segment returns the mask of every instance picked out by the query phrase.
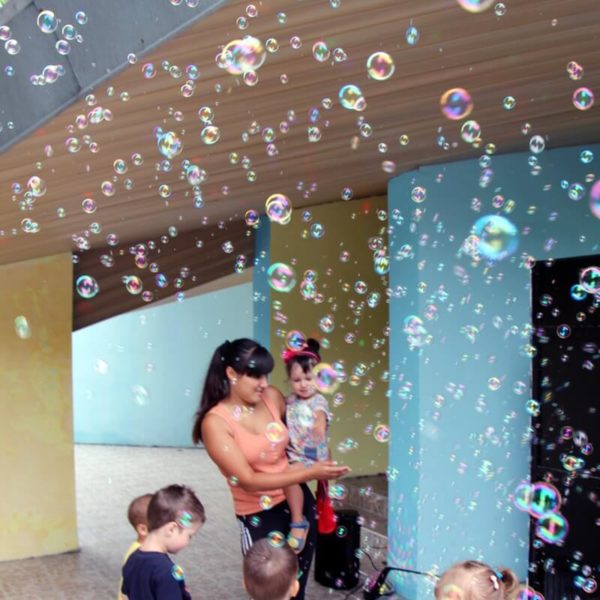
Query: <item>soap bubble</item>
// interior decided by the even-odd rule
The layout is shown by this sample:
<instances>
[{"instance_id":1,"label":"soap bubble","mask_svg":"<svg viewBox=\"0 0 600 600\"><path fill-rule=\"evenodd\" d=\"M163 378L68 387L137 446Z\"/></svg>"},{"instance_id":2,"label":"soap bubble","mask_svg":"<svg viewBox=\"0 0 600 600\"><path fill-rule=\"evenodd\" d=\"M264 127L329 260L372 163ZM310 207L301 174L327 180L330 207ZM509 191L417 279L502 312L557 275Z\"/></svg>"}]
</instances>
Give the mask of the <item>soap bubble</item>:
<instances>
[{"instance_id":1,"label":"soap bubble","mask_svg":"<svg viewBox=\"0 0 600 600\"><path fill-rule=\"evenodd\" d=\"M355 85L345 85L340 88L339 93L339 99L342 106L348 110L363 111L367 105L366 101L359 87Z\"/></svg>"},{"instance_id":2,"label":"soap bubble","mask_svg":"<svg viewBox=\"0 0 600 600\"><path fill-rule=\"evenodd\" d=\"M538 154L544 151L545 147L545 142L544 138L540 135L535 135L530 139L529 146L530 151L534 154Z\"/></svg>"},{"instance_id":3,"label":"soap bubble","mask_svg":"<svg viewBox=\"0 0 600 600\"><path fill-rule=\"evenodd\" d=\"M381 443L386 443L389 441L390 433L389 426L384 424L380 424L375 427L373 433L373 437L374 435L375 440Z\"/></svg>"},{"instance_id":4,"label":"soap bubble","mask_svg":"<svg viewBox=\"0 0 600 600\"><path fill-rule=\"evenodd\" d=\"M27 182L27 187L32 196L36 198L45 195L47 189L46 184L44 180L38 176L31 176Z\"/></svg>"},{"instance_id":5,"label":"soap bubble","mask_svg":"<svg viewBox=\"0 0 600 600\"><path fill-rule=\"evenodd\" d=\"M489 260L495 261L502 260L515 252L518 246L517 227L504 217L496 215L486 215L477 220L472 229L472 234L477 237L477 250L485 257Z\"/></svg>"},{"instance_id":6,"label":"soap bubble","mask_svg":"<svg viewBox=\"0 0 600 600\"><path fill-rule=\"evenodd\" d=\"M585 111L591 108L594 104L595 99L594 94L589 88L585 87L580 87L574 91L572 98L573 104L578 110Z\"/></svg>"},{"instance_id":7,"label":"soap bubble","mask_svg":"<svg viewBox=\"0 0 600 600\"><path fill-rule=\"evenodd\" d=\"M594 216L600 219L600 179L598 179L592 186L590 190L590 209Z\"/></svg>"},{"instance_id":8,"label":"soap bubble","mask_svg":"<svg viewBox=\"0 0 600 600\"><path fill-rule=\"evenodd\" d=\"M152 63L145 63L142 68L142 73L144 78L147 79L152 79L156 76L157 72L155 65Z\"/></svg>"},{"instance_id":9,"label":"soap bubble","mask_svg":"<svg viewBox=\"0 0 600 600\"><path fill-rule=\"evenodd\" d=\"M184 569L180 566L176 564L173 564L171 571L171 573L174 579L178 581L184 581L185 578Z\"/></svg>"},{"instance_id":10,"label":"soap bubble","mask_svg":"<svg viewBox=\"0 0 600 600\"><path fill-rule=\"evenodd\" d=\"M76 11L75 18L76 22L80 25L86 25L88 21L88 17L86 13L82 11L78 11L77 13Z\"/></svg>"},{"instance_id":11,"label":"soap bubble","mask_svg":"<svg viewBox=\"0 0 600 600\"><path fill-rule=\"evenodd\" d=\"M175 133L171 131L169 132L163 132L160 129L157 133L157 144L159 152L167 159L171 159L180 154L183 149L183 143Z\"/></svg>"},{"instance_id":12,"label":"soap bubble","mask_svg":"<svg viewBox=\"0 0 600 600\"><path fill-rule=\"evenodd\" d=\"M123 277L123 282L127 291L132 295L140 295L143 291L143 283L141 279L137 276L128 275Z\"/></svg>"},{"instance_id":13,"label":"soap bubble","mask_svg":"<svg viewBox=\"0 0 600 600\"><path fill-rule=\"evenodd\" d=\"M585 195L585 187L580 183L576 182L569 185L568 190L568 195L570 199L574 201L578 201L582 199Z\"/></svg>"},{"instance_id":14,"label":"soap bubble","mask_svg":"<svg viewBox=\"0 0 600 600\"><path fill-rule=\"evenodd\" d=\"M545 482L538 482L533 485L531 495L531 500L529 508L529 512L533 517L538 518L549 512L559 510L561 503L561 496L557 489L552 485Z\"/></svg>"},{"instance_id":15,"label":"soap bubble","mask_svg":"<svg viewBox=\"0 0 600 600\"><path fill-rule=\"evenodd\" d=\"M325 41L318 41L313 44L312 50L313 56L318 62L324 62L328 60L330 56L330 51Z\"/></svg>"},{"instance_id":16,"label":"soap bubble","mask_svg":"<svg viewBox=\"0 0 600 600\"><path fill-rule=\"evenodd\" d=\"M205 172L196 165L191 163L185 170L185 176L188 183L192 186L197 186L203 183L205 176Z\"/></svg>"},{"instance_id":17,"label":"soap bubble","mask_svg":"<svg viewBox=\"0 0 600 600\"><path fill-rule=\"evenodd\" d=\"M31 338L32 332L28 321L25 316L19 315L14 320L15 328L15 332L18 337L23 340Z\"/></svg>"},{"instance_id":18,"label":"soap bubble","mask_svg":"<svg viewBox=\"0 0 600 600\"><path fill-rule=\"evenodd\" d=\"M567 536L568 530L568 523L566 519L561 513L554 512L550 512L541 516L536 524L535 535L547 543L554 544L561 542Z\"/></svg>"},{"instance_id":19,"label":"soap bubble","mask_svg":"<svg viewBox=\"0 0 600 600\"><path fill-rule=\"evenodd\" d=\"M295 286L297 281L295 272L293 268L284 263L273 263L269 268L267 274L267 279L270 286L273 290L284 293L290 292Z\"/></svg>"},{"instance_id":20,"label":"soap bubble","mask_svg":"<svg viewBox=\"0 0 600 600\"><path fill-rule=\"evenodd\" d=\"M471 13L479 13L484 11L490 8L494 4L495 0L457 0L458 4L467 11Z\"/></svg>"},{"instance_id":21,"label":"soap bubble","mask_svg":"<svg viewBox=\"0 0 600 600\"><path fill-rule=\"evenodd\" d=\"M379 51L370 55L367 61L367 68L368 76L373 79L379 81L383 81L389 79L395 71L395 66L392 57L386 52Z\"/></svg>"},{"instance_id":22,"label":"soap bubble","mask_svg":"<svg viewBox=\"0 0 600 600\"><path fill-rule=\"evenodd\" d=\"M212 145L218 142L220 138L220 129L216 126L210 125L203 128L200 135L202 142L207 145Z\"/></svg>"},{"instance_id":23,"label":"soap bubble","mask_svg":"<svg viewBox=\"0 0 600 600\"><path fill-rule=\"evenodd\" d=\"M292 330L287 333L285 339L287 347L292 350L299 350L303 348L306 344L306 340L304 334L297 330Z\"/></svg>"},{"instance_id":24,"label":"soap bubble","mask_svg":"<svg viewBox=\"0 0 600 600\"><path fill-rule=\"evenodd\" d=\"M582 271L580 274L580 284L586 292L594 295L600 293L600 268L596 266L590 266Z\"/></svg>"},{"instance_id":25,"label":"soap bubble","mask_svg":"<svg viewBox=\"0 0 600 600\"><path fill-rule=\"evenodd\" d=\"M532 498L533 492L533 488L530 484L526 483L521 483L516 489L514 495L514 503L518 509L525 512L529 512L531 505Z\"/></svg>"},{"instance_id":26,"label":"soap bubble","mask_svg":"<svg viewBox=\"0 0 600 600\"><path fill-rule=\"evenodd\" d=\"M411 192L411 200L414 202L419 204L425 201L427 197L427 192L425 187L419 186L415 186Z\"/></svg>"},{"instance_id":27,"label":"soap bubble","mask_svg":"<svg viewBox=\"0 0 600 600\"><path fill-rule=\"evenodd\" d=\"M413 26L407 28L405 35L405 40L409 45L414 46L419 40L420 34L417 28Z\"/></svg>"},{"instance_id":28,"label":"soap bubble","mask_svg":"<svg viewBox=\"0 0 600 600\"><path fill-rule=\"evenodd\" d=\"M578 301L582 301L587 297L587 293L583 287L579 284L574 284L570 290L570 294L572 299Z\"/></svg>"},{"instance_id":29,"label":"soap bubble","mask_svg":"<svg viewBox=\"0 0 600 600\"><path fill-rule=\"evenodd\" d=\"M259 505L262 511L263 510L268 510L272 507L273 503L273 498L268 495L261 495L259 498Z\"/></svg>"},{"instance_id":30,"label":"soap bubble","mask_svg":"<svg viewBox=\"0 0 600 600\"><path fill-rule=\"evenodd\" d=\"M49 10L44 10L39 13L37 19L37 24L39 29L44 33L48 34L53 33L57 29L58 25L58 20L55 15L55 13Z\"/></svg>"},{"instance_id":31,"label":"soap bubble","mask_svg":"<svg viewBox=\"0 0 600 600\"><path fill-rule=\"evenodd\" d=\"M266 56L265 48L260 40L251 36L247 36L242 40L234 40L228 43L224 48L220 57L225 70L231 74L236 75L242 74L251 71L255 71L261 67L265 60Z\"/></svg>"},{"instance_id":32,"label":"soap bubble","mask_svg":"<svg viewBox=\"0 0 600 600\"><path fill-rule=\"evenodd\" d=\"M288 224L290 222L292 215L292 206L288 197L283 194L277 193L270 196L265 203L265 207L266 213L271 222L275 222L284 225Z\"/></svg>"},{"instance_id":33,"label":"soap bubble","mask_svg":"<svg viewBox=\"0 0 600 600\"><path fill-rule=\"evenodd\" d=\"M93 298L97 295L100 290L99 285L95 278L89 275L81 275L76 279L75 287L80 297L85 299L89 299Z\"/></svg>"},{"instance_id":34,"label":"soap bubble","mask_svg":"<svg viewBox=\"0 0 600 600\"><path fill-rule=\"evenodd\" d=\"M259 212L253 209L250 209L246 211L245 216L245 221L246 225L251 226L255 226L259 224L260 218Z\"/></svg>"},{"instance_id":35,"label":"soap bubble","mask_svg":"<svg viewBox=\"0 0 600 600\"><path fill-rule=\"evenodd\" d=\"M69 54L71 50L71 46L69 42L66 40L58 40L55 45L56 50L59 55L65 56Z\"/></svg>"},{"instance_id":36,"label":"soap bubble","mask_svg":"<svg viewBox=\"0 0 600 600\"><path fill-rule=\"evenodd\" d=\"M144 386L140 385L135 385L131 387L132 394L132 398L135 404L142 407L148 405L150 399L150 395L148 391Z\"/></svg>"},{"instance_id":37,"label":"soap bubble","mask_svg":"<svg viewBox=\"0 0 600 600\"><path fill-rule=\"evenodd\" d=\"M284 425L276 421L274 421L267 424L265 428L265 435L270 443L275 444L281 443L285 439L286 435L286 431Z\"/></svg>"},{"instance_id":38,"label":"soap bubble","mask_svg":"<svg viewBox=\"0 0 600 600\"><path fill-rule=\"evenodd\" d=\"M5 50L8 54L12 56L16 55L20 52L21 48L19 42L15 39L9 39L4 43Z\"/></svg>"},{"instance_id":39,"label":"soap bubble","mask_svg":"<svg viewBox=\"0 0 600 600\"><path fill-rule=\"evenodd\" d=\"M96 211L97 207L96 202L91 198L85 198L82 202L82 208L84 212L88 214L92 214Z\"/></svg>"},{"instance_id":40,"label":"soap bubble","mask_svg":"<svg viewBox=\"0 0 600 600\"><path fill-rule=\"evenodd\" d=\"M478 122L473 120L465 121L461 128L461 136L464 141L468 143L472 143L478 141L481 137L481 128Z\"/></svg>"},{"instance_id":41,"label":"soap bubble","mask_svg":"<svg viewBox=\"0 0 600 600\"><path fill-rule=\"evenodd\" d=\"M440 98L440 104L442 112L446 117L452 120L460 120L467 117L472 111L474 106L471 96L468 91L462 88L453 88L446 91Z\"/></svg>"},{"instance_id":42,"label":"soap bubble","mask_svg":"<svg viewBox=\"0 0 600 600\"><path fill-rule=\"evenodd\" d=\"M522 586L518 588L517 593L515 600L545 600L543 595L537 592L532 588L528 586Z\"/></svg>"},{"instance_id":43,"label":"soap bubble","mask_svg":"<svg viewBox=\"0 0 600 600\"><path fill-rule=\"evenodd\" d=\"M276 531L272 531L267 534L267 538L270 545L275 548L281 548L285 544L286 538L282 532Z\"/></svg>"},{"instance_id":44,"label":"soap bubble","mask_svg":"<svg viewBox=\"0 0 600 600\"><path fill-rule=\"evenodd\" d=\"M408 344L410 349L423 347L431 340L421 318L415 315L409 315L404 320L403 330L407 337Z\"/></svg>"},{"instance_id":45,"label":"soap bubble","mask_svg":"<svg viewBox=\"0 0 600 600\"><path fill-rule=\"evenodd\" d=\"M338 375L335 369L330 364L324 363L320 363L313 368L313 375L316 388L322 393L330 394L335 392L339 386Z\"/></svg>"}]
</instances>

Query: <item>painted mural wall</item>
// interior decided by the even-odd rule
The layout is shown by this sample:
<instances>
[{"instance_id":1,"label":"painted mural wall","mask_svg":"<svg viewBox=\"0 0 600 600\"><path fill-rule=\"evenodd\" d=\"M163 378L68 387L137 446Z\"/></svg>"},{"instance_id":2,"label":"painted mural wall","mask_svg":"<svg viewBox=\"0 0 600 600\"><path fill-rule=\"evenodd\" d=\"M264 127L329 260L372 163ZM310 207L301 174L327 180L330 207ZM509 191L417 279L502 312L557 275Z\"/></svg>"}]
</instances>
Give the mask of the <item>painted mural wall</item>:
<instances>
[{"instance_id":1,"label":"painted mural wall","mask_svg":"<svg viewBox=\"0 0 600 600\"><path fill-rule=\"evenodd\" d=\"M284 225L264 223L258 233L255 274L256 301L260 307L270 303L269 346L277 361L271 380L286 394L290 391L280 354L295 331L307 336L320 340L322 360L332 366L337 373L337 385L323 387L334 415L330 430L333 458L351 466L355 475L382 473L386 471L388 446L387 357L387 240L386 199L381 197L357 201L337 202L304 210L294 210L290 222ZM270 236L270 243L261 242L262 236ZM271 266L278 263L285 265L277 269ZM262 326L258 334L264 336L265 330Z\"/></svg>"},{"instance_id":2,"label":"painted mural wall","mask_svg":"<svg viewBox=\"0 0 600 600\"><path fill-rule=\"evenodd\" d=\"M0 561L65 552L77 548L71 382L72 274L71 254L67 254L0 266L0 340L0 389L0 438L2 442L0 465L1 494Z\"/></svg>"}]
</instances>

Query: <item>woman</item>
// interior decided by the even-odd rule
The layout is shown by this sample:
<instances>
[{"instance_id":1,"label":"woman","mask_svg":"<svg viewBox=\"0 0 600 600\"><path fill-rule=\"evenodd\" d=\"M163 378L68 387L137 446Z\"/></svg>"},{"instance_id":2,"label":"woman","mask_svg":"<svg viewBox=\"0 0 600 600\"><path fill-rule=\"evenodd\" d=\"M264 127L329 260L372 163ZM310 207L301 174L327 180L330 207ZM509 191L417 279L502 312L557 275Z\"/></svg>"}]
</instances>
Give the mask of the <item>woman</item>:
<instances>
[{"instance_id":1,"label":"woman","mask_svg":"<svg viewBox=\"0 0 600 600\"><path fill-rule=\"evenodd\" d=\"M289 436L283 421L285 406L283 397L277 389L268 385L267 375L272 371L274 364L271 354L261 345L251 339L238 339L231 342L227 341L216 349L208 369L192 435L194 443L202 441L209 455L227 479L232 494L236 516L240 525L243 554L260 538L270 537L274 543L285 543L290 527L289 508L282 488L301 483L304 495L304 516L308 527L306 544L298 557L300 568L300 589L295 600L303 600L316 539L315 514L315 501L305 482L316 479L335 479L349 472L349 468L330 461L317 462L305 469L289 469L286 452Z\"/></svg>"}]
</instances>

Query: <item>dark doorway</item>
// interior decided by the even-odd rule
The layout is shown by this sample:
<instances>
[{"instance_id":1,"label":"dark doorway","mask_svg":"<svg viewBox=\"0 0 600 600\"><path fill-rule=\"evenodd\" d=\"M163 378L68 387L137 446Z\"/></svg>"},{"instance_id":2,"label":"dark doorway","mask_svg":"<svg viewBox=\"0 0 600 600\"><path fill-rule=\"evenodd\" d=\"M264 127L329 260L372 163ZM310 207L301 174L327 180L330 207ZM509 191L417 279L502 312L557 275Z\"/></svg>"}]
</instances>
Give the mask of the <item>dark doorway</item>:
<instances>
[{"instance_id":1,"label":"dark doorway","mask_svg":"<svg viewBox=\"0 0 600 600\"><path fill-rule=\"evenodd\" d=\"M533 428L531 473L532 497L530 548L530 579L532 587L543 594L546 600L600 599L600 337L600 256L586 256L546 261L536 264L532 271L532 300L533 346L536 352L533 358L531 411ZM544 519L538 516L546 510L556 513ZM557 506L554 491L560 495Z\"/></svg>"}]
</instances>

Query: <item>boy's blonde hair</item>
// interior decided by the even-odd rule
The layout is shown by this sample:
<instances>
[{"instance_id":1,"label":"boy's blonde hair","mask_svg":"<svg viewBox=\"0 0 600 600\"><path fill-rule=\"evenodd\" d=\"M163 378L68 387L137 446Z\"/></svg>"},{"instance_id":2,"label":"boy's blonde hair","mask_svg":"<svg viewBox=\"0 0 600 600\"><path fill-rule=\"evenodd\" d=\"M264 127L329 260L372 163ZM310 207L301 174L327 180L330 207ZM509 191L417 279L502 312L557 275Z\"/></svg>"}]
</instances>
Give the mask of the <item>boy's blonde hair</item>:
<instances>
[{"instance_id":1,"label":"boy's blonde hair","mask_svg":"<svg viewBox=\"0 0 600 600\"><path fill-rule=\"evenodd\" d=\"M518 578L512 570L503 568L496 570L485 564L477 561L466 561L455 564L443 573L435 588L435 600L516 600L519 585Z\"/></svg>"}]
</instances>

